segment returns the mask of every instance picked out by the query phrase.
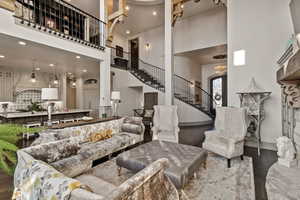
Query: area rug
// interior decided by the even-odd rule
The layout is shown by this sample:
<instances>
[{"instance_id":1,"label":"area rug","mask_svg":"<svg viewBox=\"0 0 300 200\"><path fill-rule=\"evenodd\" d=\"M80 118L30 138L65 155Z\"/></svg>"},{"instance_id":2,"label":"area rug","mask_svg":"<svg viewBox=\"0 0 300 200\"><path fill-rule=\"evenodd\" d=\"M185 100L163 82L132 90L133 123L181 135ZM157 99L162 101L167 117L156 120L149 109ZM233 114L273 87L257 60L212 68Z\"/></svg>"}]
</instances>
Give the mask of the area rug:
<instances>
[{"instance_id":1,"label":"area rug","mask_svg":"<svg viewBox=\"0 0 300 200\"><path fill-rule=\"evenodd\" d=\"M182 200L255 200L255 192L253 171L252 158L246 156L242 162L239 158L231 160L231 168L227 168L227 160L219 156L212 154L208 154L206 169L200 168L193 179L192 178L185 188L181 192ZM90 173L116 186L121 184L133 175L131 172L123 168L120 176L118 176L117 167L115 163L115 159L106 162L93 168Z\"/></svg>"}]
</instances>

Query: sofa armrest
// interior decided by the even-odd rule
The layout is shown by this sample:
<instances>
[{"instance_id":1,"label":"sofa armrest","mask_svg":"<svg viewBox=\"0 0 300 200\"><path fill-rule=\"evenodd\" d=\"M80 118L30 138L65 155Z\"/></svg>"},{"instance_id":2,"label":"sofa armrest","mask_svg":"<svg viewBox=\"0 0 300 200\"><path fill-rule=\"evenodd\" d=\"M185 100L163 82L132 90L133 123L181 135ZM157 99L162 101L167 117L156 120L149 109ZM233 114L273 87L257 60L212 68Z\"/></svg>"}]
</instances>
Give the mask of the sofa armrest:
<instances>
[{"instance_id":1,"label":"sofa armrest","mask_svg":"<svg viewBox=\"0 0 300 200\"><path fill-rule=\"evenodd\" d=\"M172 195L177 196L174 200L178 200L179 196L177 191L175 187L164 174L164 170L168 164L168 159L163 158L154 162L147 167L142 170L126 181L117 188L110 193L105 199L113 200L132 199L129 197L137 197L135 193L143 194L146 190L152 194L149 199L166 199ZM154 190L151 191L151 188L146 188L151 186L154 183L160 191ZM133 200L138 199L136 198L132 198ZM152 182L152 184L148 183Z\"/></svg>"},{"instance_id":2,"label":"sofa armrest","mask_svg":"<svg viewBox=\"0 0 300 200\"><path fill-rule=\"evenodd\" d=\"M106 199L104 197L94 193L88 191L84 189L79 188L74 190L71 193L70 200L102 200Z\"/></svg>"}]
</instances>

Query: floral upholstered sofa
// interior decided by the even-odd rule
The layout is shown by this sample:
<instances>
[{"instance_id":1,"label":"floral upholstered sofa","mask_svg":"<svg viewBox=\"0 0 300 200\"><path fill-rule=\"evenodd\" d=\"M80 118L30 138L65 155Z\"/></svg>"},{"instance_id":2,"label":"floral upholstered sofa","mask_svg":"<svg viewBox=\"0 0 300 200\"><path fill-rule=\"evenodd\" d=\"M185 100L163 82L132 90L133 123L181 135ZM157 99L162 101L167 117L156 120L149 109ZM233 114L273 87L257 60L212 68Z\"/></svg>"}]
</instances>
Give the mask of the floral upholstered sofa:
<instances>
[{"instance_id":1,"label":"floral upholstered sofa","mask_svg":"<svg viewBox=\"0 0 300 200\"><path fill-rule=\"evenodd\" d=\"M93 161L100 159L113 153L142 142L144 138L144 126L142 122L142 118L136 117L125 117L125 118L99 123L82 126L72 127L59 130L47 130L41 133L39 138L29 147L22 150L35 158L35 159L43 161L49 164L62 173L70 177L73 177L90 168ZM113 133L110 138L94 142L90 140L91 135L105 130L109 130Z\"/></svg>"},{"instance_id":2,"label":"floral upholstered sofa","mask_svg":"<svg viewBox=\"0 0 300 200\"><path fill-rule=\"evenodd\" d=\"M133 200L175 200L179 199L178 193L175 187L164 174L164 170L168 162L166 159L161 159L153 163L117 187L99 178L91 176L88 171L92 170L92 162L96 159L101 158L114 152L143 141L144 127L142 123L142 118L125 118L99 124L94 124L86 126L76 127L55 131L47 131L41 134L41 137L30 147L22 149L17 152L18 156L18 161L14 176L14 183L15 189L13 199L21 200L70 200ZM104 140L93 142L90 141L90 135L101 130L111 130L113 134L110 138Z\"/></svg>"},{"instance_id":3,"label":"floral upholstered sofa","mask_svg":"<svg viewBox=\"0 0 300 200\"><path fill-rule=\"evenodd\" d=\"M77 177L73 178L67 176L41 160L36 159L26 152L21 149L18 153L18 164L15 172L14 181L15 190L14 191L13 200L93 200L179 200L179 194L175 187L164 174L164 170L168 163L168 159L161 159L156 161L118 186L115 186L105 181L87 174L82 174L87 177L91 176L88 186L81 182L81 179ZM97 190L93 188L100 188Z\"/></svg>"}]
</instances>

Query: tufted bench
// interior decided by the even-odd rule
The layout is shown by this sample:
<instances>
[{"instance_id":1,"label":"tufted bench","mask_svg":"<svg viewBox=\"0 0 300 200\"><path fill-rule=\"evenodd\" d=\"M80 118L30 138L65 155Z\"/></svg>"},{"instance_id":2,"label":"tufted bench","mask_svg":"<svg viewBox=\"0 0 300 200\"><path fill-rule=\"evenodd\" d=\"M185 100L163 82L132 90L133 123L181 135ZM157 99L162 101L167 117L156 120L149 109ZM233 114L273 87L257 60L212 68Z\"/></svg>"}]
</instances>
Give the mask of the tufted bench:
<instances>
[{"instance_id":1,"label":"tufted bench","mask_svg":"<svg viewBox=\"0 0 300 200\"><path fill-rule=\"evenodd\" d=\"M119 155L116 160L117 165L121 168L122 167L134 172L137 172L143 169L149 165L153 162L161 158L167 158L169 161L169 166L166 170L165 173L170 179L176 187L176 188L181 189L187 184L189 180L199 168L202 164L205 166L207 155L207 153L204 149L192 146L174 143L169 142L165 142L156 140L139 146L135 148L125 152Z\"/></svg>"}]
</instances>

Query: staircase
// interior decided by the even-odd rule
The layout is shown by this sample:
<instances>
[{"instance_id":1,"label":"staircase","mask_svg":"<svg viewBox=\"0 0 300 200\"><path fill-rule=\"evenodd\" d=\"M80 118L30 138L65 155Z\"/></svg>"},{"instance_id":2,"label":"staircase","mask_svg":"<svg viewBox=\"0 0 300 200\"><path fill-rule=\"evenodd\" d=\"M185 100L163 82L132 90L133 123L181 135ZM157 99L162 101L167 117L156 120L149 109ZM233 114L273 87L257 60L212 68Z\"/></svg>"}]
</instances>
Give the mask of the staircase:
<instances>
[{"instance_id":1,"label":"staircase","mask_svg":"<svg viewBox=\"0 0 300 200\"><path fill-rule=\"evenodd\" d=\"M207 92L192 82L184 78L174 74L174 97L179 100L201 111L209 116L214 119L215 115L215 111L211 109L211 103L215 103L213 97ZM165 70L145 62L139 59L139 69L133 69L125 68L139 80L145 84L153 88L162 92L165 92L164 77L165 79ZM116 57L114 51L116 50L112 47L112 66L118 68L118 65L114 61ZM130 58L128 54L125 58ZM129 60L128 66L130 66L130 59ZM120 68L125 69L124 66Z\"/></svg>"}]
</instances>

